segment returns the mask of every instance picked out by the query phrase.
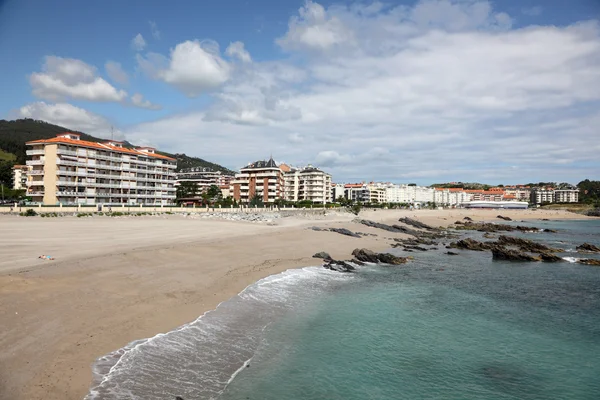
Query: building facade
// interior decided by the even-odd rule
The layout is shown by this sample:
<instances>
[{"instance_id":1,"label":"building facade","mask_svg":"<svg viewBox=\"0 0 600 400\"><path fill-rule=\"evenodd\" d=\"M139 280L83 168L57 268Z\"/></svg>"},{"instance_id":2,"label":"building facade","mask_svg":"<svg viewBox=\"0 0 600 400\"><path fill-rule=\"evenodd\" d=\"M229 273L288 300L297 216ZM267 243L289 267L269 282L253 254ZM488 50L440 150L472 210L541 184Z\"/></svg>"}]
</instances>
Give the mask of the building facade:
<instances>
[{"instance_id":1,"label":"building facade","mask_svg":"<svg viewBox=\"0 0 600 400\"><path fill-rule=\"evenodd\" d=\"M579 200L579 189L558 189L554 191L554 202L559 203L577 203Z\"/></svg>"},{"instance_id":2,"label":"building facade","mask_svg":"<svg viewBox=\"0 0 600 400\"><path fill-rule=\"evenodd\" d=\"M13 165L13 189L18 190L27 189L27 180L28 172L31 168L30 166L26 165Z\"/></svg>"},{"instance_id":3,"label":"building facade","mask_svg":"<svg viewBox=\"0 0 600 400\"><path fill-rule=\"evenodd\" d=\"M268 161L257 161L248 165L240 170L240 173L236 174L231 184L231 191L235 200L243 204L248 204L253 198L257 197L265 204L271 204L276 200L284 197L284 176L283 172L271 157Z\"/></svg>"},{"instance_id":4,"label":"building facade","mask_svg":"<svg viewBox=\"0 0 600 400\"><path fill-rule=\"evenodd\" d=\"M220 188L224 186L228 187L233 177L229 175L224 174L220 171L214 171L209 168L196 167L198 168L190 168L179 171L176 175L176 179L175 186L177 187L184 183L188 183L195 184L196 192L193 196L198 196L207 191L212 185L217 186Z\"/></svg>"},{"instance_id":5,"label":"building facade","mask_svg":"<svg viewBox=\"0 0 600 400\"><path fill-rule=\"evenodd\" d=\"M52 139L32 141L26 144L31 148L26 152L30 160L26 161L30 168L27 181L28 193L33 201L48 205L63 204L153 205L164 204L173 204L175 199L175 178L176 160L156 153L153 147L124 148L122 142L108 141L103 143L80 140L80 135L72 133L63 133Z\"/></svg>"},{"instance_id":6,"label":"building facade","mask_svg":"<svg viewBox=\"0 0 600 400\"><path fill-rule=\"evenodd\" d=\"M294 167L284 168L284 179L284 194L285 200L296 202L306 200L316 203L323 204L331 203L332 199L331 184L331 175L310 165L303 168L292 168Z\"/></svg>"}]
</instances>

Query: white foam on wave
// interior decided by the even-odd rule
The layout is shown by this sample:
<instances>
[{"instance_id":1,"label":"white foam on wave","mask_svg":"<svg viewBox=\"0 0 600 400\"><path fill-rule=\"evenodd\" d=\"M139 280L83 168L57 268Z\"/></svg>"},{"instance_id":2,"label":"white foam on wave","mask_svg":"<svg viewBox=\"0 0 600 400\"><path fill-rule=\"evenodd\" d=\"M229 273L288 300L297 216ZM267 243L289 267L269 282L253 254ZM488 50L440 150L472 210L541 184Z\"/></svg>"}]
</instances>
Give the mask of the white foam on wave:
<instances>
[{"instance_id":1,"label":"white foam on wave","mask_svg":"<svg viewBox=\"0 0 600 400\"><path fill-rule=\"evenodd\" d=\"M562 259L568 262L572 263L576 263L579 259L574 257L562 257Z\"/></svg>"},{"instance_id":2,"label":"white foam on wave","mask_svg":"<svg viewBox=\"0 0 600 400\"><path fill-rule=\"evenodd\" d=\"M192 322L167 333L161 333L149 338L135 341L120 349L99 358L93 366L94 383L84 400L91 400L121 398L150 400L162 398L163 390L152 392L151 386L166 390L178 390L177 394L191 393L196 398L214 398L243 370L254 354L252 349L274 318L313 298L333 283L355 279L355 274L345 274L328 270L321 267L307 267L299 269L292 269L262 279L247 287L234 297L221 303L215 309L205 313ZM197 388L201 383L211 386L204 391ZM227 369L237 364L235 371L223 375ZM178 383L177 389L166 387L174 381ZM224 354L216 353L221 347ZM173 374L178 378L171 380ZM162 377L166 378L163 386ZM136 391L143 391L140 396Z\"/></svg>"}]
</instances>

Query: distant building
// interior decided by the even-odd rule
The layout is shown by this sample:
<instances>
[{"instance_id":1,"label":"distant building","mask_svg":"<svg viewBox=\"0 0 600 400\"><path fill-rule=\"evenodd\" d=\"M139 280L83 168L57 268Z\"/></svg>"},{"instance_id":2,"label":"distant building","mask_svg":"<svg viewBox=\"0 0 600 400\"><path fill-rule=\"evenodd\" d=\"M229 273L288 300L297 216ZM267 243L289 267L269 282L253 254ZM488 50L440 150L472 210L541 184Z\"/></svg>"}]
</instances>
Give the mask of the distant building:
<instances>
[{"instance_id":1,"label":"distant building","mask_svg":"<svg viewBox=\"0 0 600 400\"><path fill-rule=\"evenodd\" d=\"M579 200L579 189L558 189L554 191L554 202L559 203L577 203Z\"/></svg>"},{"instance_id":2,"label":"distant building","mask_svg":"<svg viewBox=\"0 0 600 400\"><path fill-rule=\"evenodd\" d=\"M331 193L331 175L320 170L310 165L303 168L294 168L283 164L279 167L284 171L284 191L286 200L295 202L307 200L314 203L325 204L332 202Z\"/></svg>"},{"instance_id":3,"label":"distant building","mask_svg":"<svg viewBox=\"0 0 600 400\"><path fill-rule=\"evenodd\" d=\"M550 203L554 203L554 192L555 194L554 188L534 188L531 192L530 202L534 204Z\"/></svg>"},{"instance_id":4,"label":"distant building","mask_svg":"<svg viewBox=\"0 0 600 400\"><path fill-rule=\"evenodd\" d=\"M27 175L31 167L27 165L13 165L13 189L18 190L27 189Z\"/></svg>"},{"instance_id":5,"label":"distant building","mask_svg":"<svg viewBox=\"0 0 600 400\"><path fill-rule=\"evenodd\" d=\"M366 192L366 185L362 183L357 183L353 184L344 184L344 196L345 198L354 202L365 202L367 197Z\"/></svg>"},{"instance_id":6,"label":"distant building","mask_svg":"<svg viewBox=\"0 0 600 400\"><path fill-rule=\"evenodd\" d=\"M332 183L331 188L331 197L333 202L337 201L340 197L345 198L344 184L338 184Z\"/></svg>"},{"instance_id":7,"label":"distant building","mask_svg":"<svg viewBox=\"0 0 600 400\"><path fill-rule=\"evenodd\" d=\"M259 161L249 164L245 167L240 169L240 173L236 174L231 184L234 199L243 204L248 203L257 196L263 203L267 204L272 203L276 200L284 197L284 174L271 157L268 161Z\"/></svg>"},{"instance_id":8,"label":"distant building","mask_svg":"<svg viewBox=\"0 0 600 400\"><path fill-rule=\"evenodd\" d=\"M179 186L183 183L191 183L196 184L197 191L192 197L200 195L208 190L212 185L220 187L225 186L229 187L229 183L233 177L225 174L220 171L215 171L209 168L199 167L194 168L188 168L177 173L175 186Z\"/></svg>"},{"instance_id":9,"label":"distant building","mask_svg":"<svg viewBox=\"0 0 600 400\"><path fill-rule=\"evenodd\" d=\"M62 204L104 204L108 205L135 204L173 204L175 199L175 178L176 160L172 158L156 153L154 148L148 147L126 148L120 141L93 142L81 140L79 134L63 133L52 139L31 141L26 144L32 149L26 151L31 158L26 163L32 168L28 173L28 195L35 201L49 205Z\"/></svg>"},{"instance_id":10,"label":"distant building","mask_svg":"<svg viewBox=\"0 0 600 400\"><path fill-rule=\"evenodd\" d=\"M363 198L365 202L373 204L373 203L377 203L381 204L386 202L386 190L383 186L372 183L365 186L364 191Z\"/></svg>"}]
</instances>

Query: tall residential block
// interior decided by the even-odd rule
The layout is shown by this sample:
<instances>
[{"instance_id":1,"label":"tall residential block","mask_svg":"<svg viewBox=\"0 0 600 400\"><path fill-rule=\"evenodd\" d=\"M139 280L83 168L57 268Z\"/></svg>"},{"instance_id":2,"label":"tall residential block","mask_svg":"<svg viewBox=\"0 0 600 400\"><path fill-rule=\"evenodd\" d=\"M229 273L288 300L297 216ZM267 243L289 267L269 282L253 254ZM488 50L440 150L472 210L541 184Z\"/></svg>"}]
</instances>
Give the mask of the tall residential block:
<instances>
[{"instance_id":1,"label":"tall residential block","mask_svg":"<svg viewBox=\"0 0 600 400\"><path fill-rule=\"evenodd\" d=\"M285 199L289 201L310 201L313 203L327 204L332 202L331 181L331 175L321 170L310 165L303 168L295 168L282 165L284 171L285 191Z\"/></svg>"},{"instance_id":2,"label":"tall residential block","mask_svg":"<svg viewBox=\"0 0 600 400\"><path fill-rule=\"evenodd\" d=\"M231 184L233 197L236 201L245 204L249 203L252 199L257 198L261 200L264 204L272 203L276 200L284 197L284 177L283 172L271 157L268 161L259 161L249 164L245 167L240 169L240 173L236 174Z\"/></svg>"},{"instance_id":3,"label":"tall residential block","mask_svg":"<svg viewBox=\"0 0 600 400\"><path fill-rule=\"evenodd\" d=\"M157 153L154 148L148 147L127 148L119 141L94 142L81 140L79 134L71 133L63 133L52 139L31 141L26 144L31 148L27 152L29 159L26 164L32 168L28 173L28 194L33 200L47 205L64 204L95 204L118 205L125 204L134 205L145 204L149 205L172 204L175 199L175 180L176 160Z\"/></svg>"}]
</instances>

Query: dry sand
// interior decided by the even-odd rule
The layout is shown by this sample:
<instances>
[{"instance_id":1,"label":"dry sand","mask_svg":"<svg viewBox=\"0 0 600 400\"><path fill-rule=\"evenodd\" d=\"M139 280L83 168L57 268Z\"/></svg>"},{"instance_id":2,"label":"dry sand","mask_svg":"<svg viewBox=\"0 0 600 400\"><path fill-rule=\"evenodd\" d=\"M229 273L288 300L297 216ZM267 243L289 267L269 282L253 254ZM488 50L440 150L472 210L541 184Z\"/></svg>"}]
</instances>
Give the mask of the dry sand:
<instances>
[{"instance_id":1,"label":"dry sand","mask_svg":"<svg viewBox=\"0 0 600 400\"><path fill-rule=\"evenodd\" d=\"M276 225L197 219L181 216L112 218L106 217L82 218L67 217L46 219L0 216L0 400L62 400L81 399L87 393L91 380L91 365L98 357L124 346L131 341L171 330L196 318L259 279L292 268L320 264L310 256L319 251L328 251L334 258L347 259L354 248L363 247L379 251L388 248L392 238L401 236L355 223L351 214L338 214L315 220L292 217L275 220ZM499 211L479 210L381 211L361 212L361 218L394 223L399 217L410 216L435 226L447 225L466 216L479 220L494 220ZM501 211L512 219L574 219L582 216L562 211ZM358 239L331 232L315 232L309 226L338 227L378 235ZM41 254L54 256L56 261L44 261L37 258Z\"/></svg>"}]
</instances>

